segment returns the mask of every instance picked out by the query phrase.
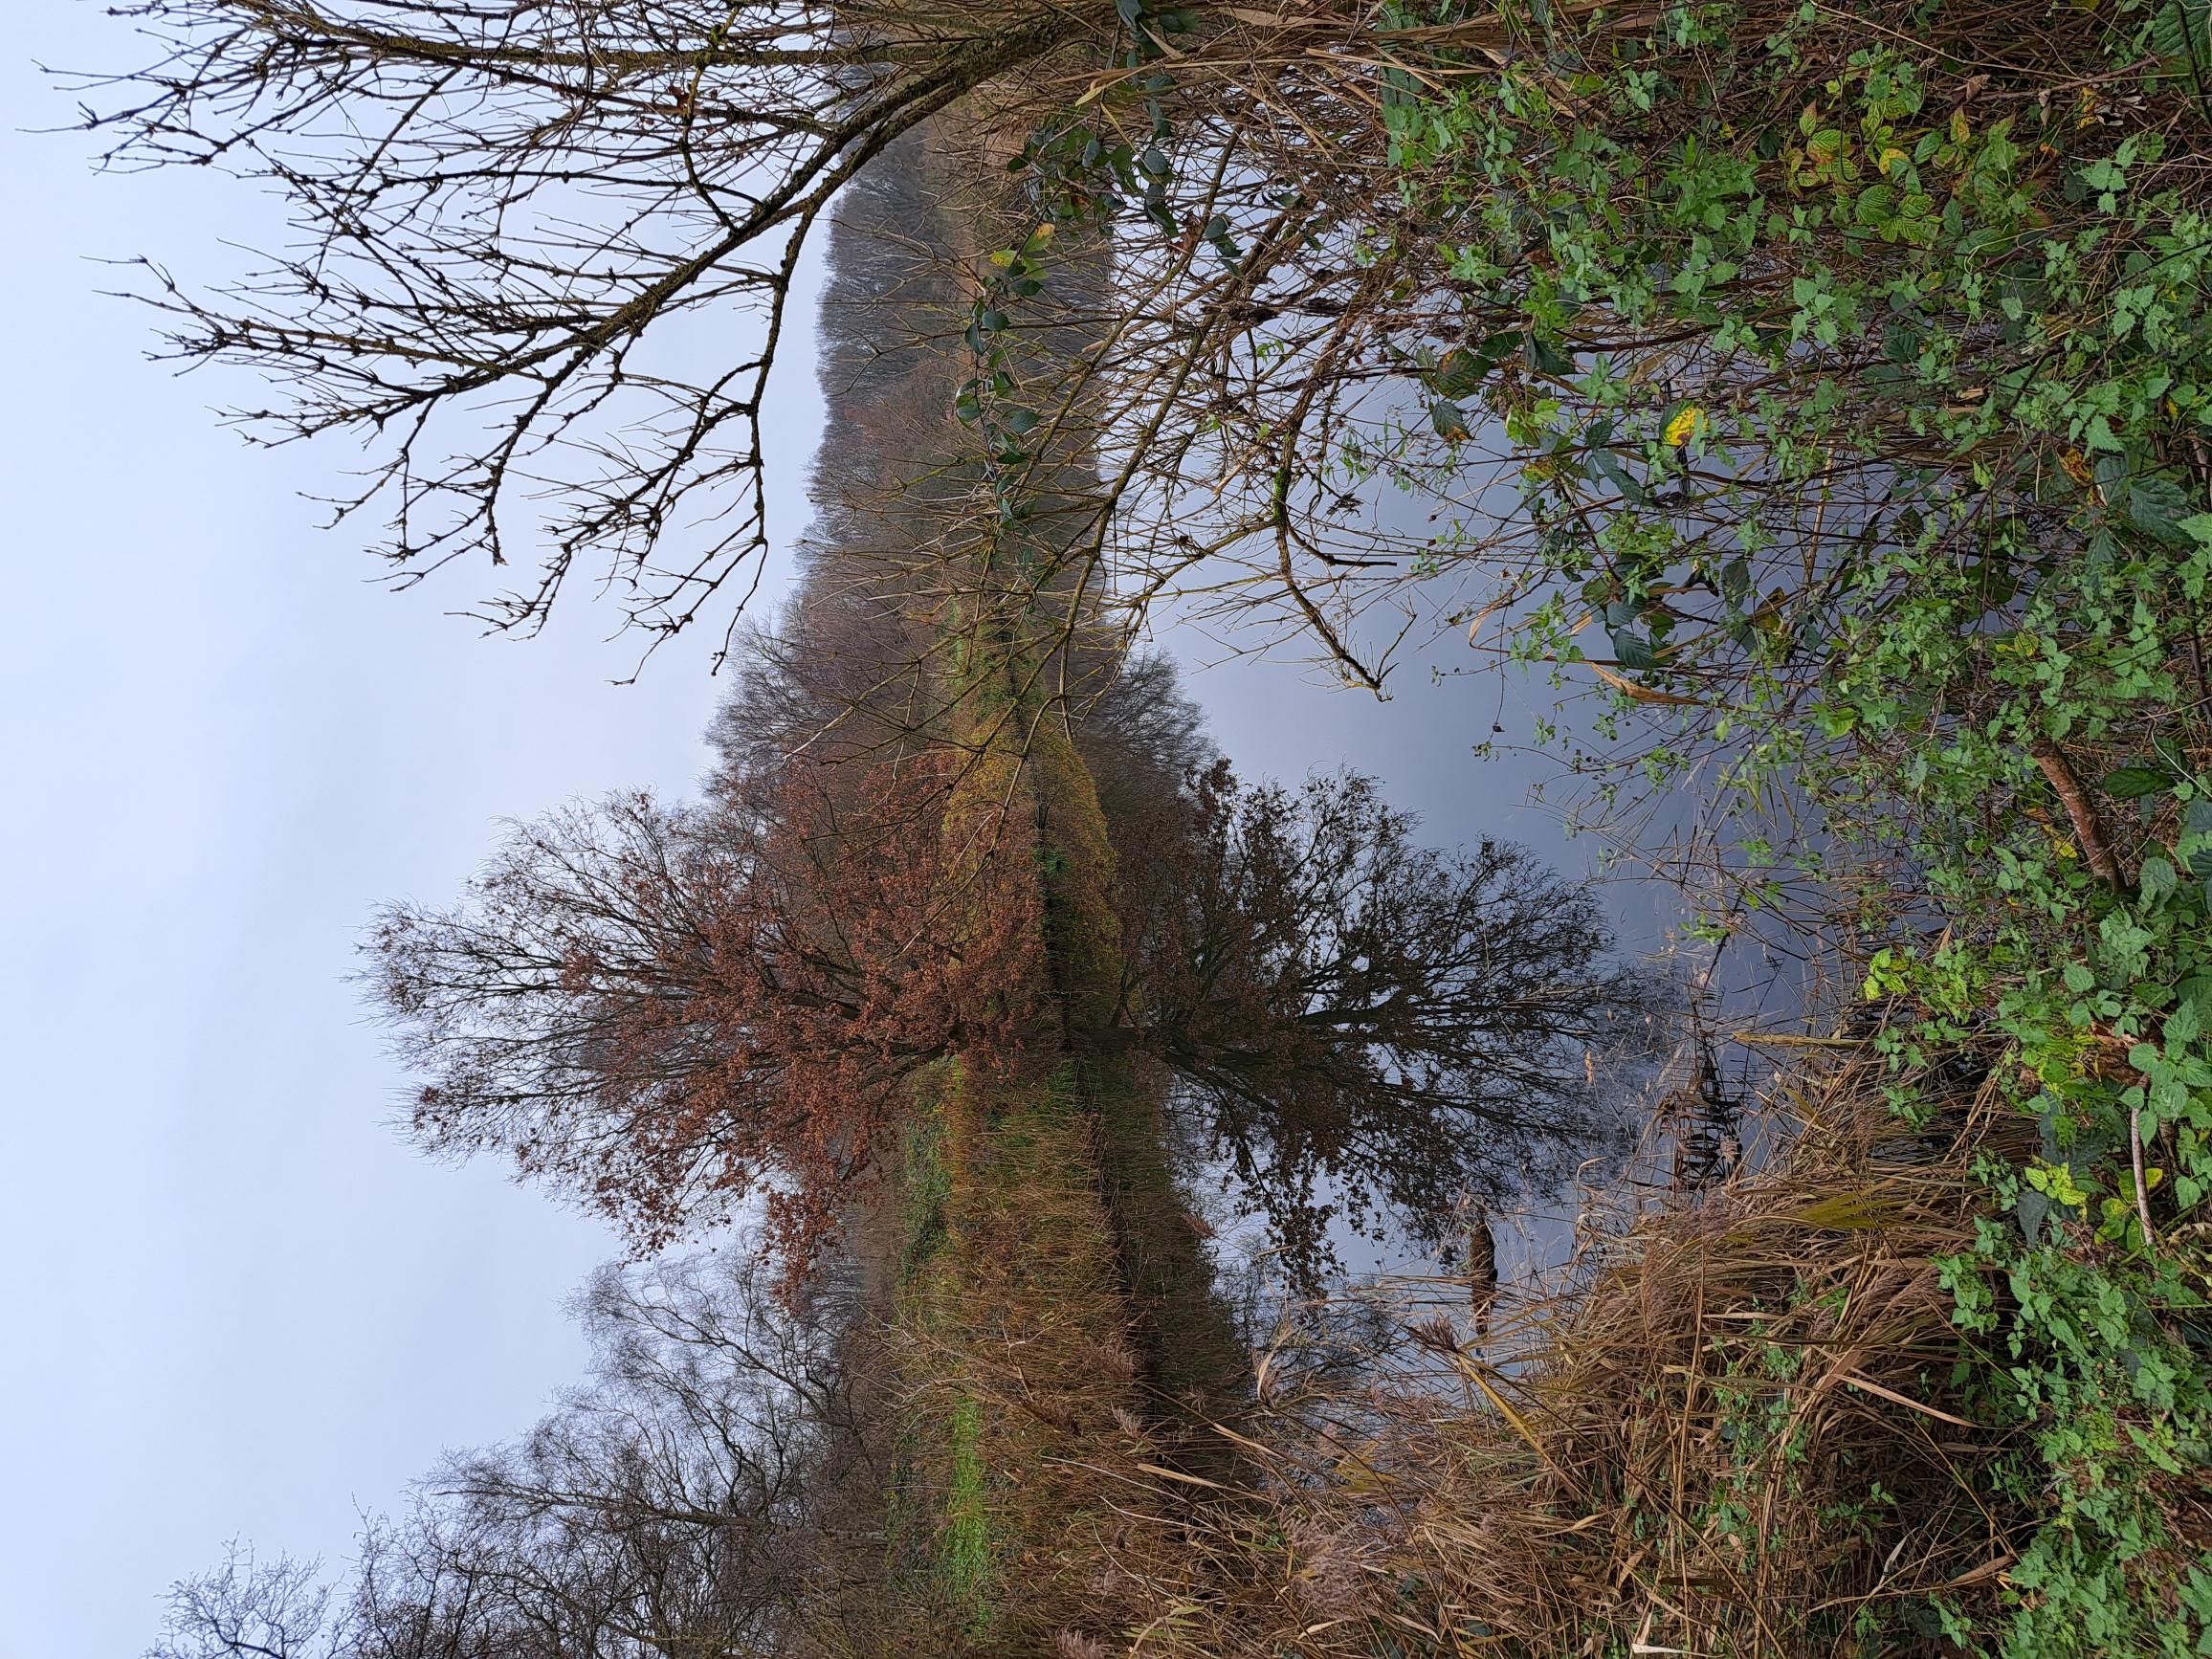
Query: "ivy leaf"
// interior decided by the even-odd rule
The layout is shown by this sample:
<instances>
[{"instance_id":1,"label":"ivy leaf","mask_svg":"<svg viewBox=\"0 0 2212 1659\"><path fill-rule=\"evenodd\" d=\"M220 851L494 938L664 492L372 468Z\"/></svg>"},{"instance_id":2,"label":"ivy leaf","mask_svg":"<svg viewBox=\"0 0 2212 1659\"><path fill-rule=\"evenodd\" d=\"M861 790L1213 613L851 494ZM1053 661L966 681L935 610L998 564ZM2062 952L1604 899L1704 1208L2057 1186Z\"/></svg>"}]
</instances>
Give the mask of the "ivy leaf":
<instances>
[{"instance_id":1,"label":"ivy leaf","mask_svg":"<svg viewBox=\"0 0 2212 1659\"><path fill-rule=\"evenodd\" d=\"M2173 864L2163 857L2154 855L2144 860L2138 877L2138 891L2143 903L2155 906L2179 888L2179 876Z\"/></svg>"},{"instance_id":2,"label":"ivy leaf","mask_svg":"<svg viewBox=\"0 0 2212 1659\"><path fill-rule=\"evenodd\" d=\"M2184 866L2200 879L2212 880L2212 801L2201 797L2188 804L2183 812L2183 831L2176 850Z\"/></svg>"},{"instance_id":3,"label":"ivy leaf","mask_svg":"<svg viewBox=\"0 0 2212 1659\"><path fill-rule=\"evenodd\" d=\"M1623 497L1634 506L1648 506L1650 501L1649 491L1644 483L1628 473L1609 450L1600 448L1592 451L1588 457L1592 465L1620 490Z\"/></svg>"},{"instance_id":4,"label":"ivy leaf","mask_svg":"<svg viewBox=\"0 0 2212 1659\"><path fill-rule=\"evenodd\" d=\"M1478 389L1502 355L1502 350L1493 350L1493 342L1486 342L1478 348L1455 347L1445 355L1430 377L1430 383L1436 391L1448 398L1456 399ZM1513 337L1507 336L1506 343L1510 345Z\"/></svg>"},{"instance_id":5,"label":"ivy leaf","mask_svg":"<svg viewBox=\"0 0 2212 1659\"><path fill-rule=\"evenodd\" d=\"M1552 375L1573 375L1576 371L1576 365L1572 358L1562 354L1553 343L1532 330L1525 338L1527 365L1535 372Z\"/></svg>"},{"instance_id":6,"label":"ivy leaf","mask_svg":"<svg viewBox=\"0 0 2212 1659\"><path fill-rule=\"evenodd\" d=\"M1663 441L1668 448L1679 448L1703 432L1706 424L1706 418L1702 409L1694 405L1686 405L1668 421L1663 432Z\"/></svg>"}]
</instances>

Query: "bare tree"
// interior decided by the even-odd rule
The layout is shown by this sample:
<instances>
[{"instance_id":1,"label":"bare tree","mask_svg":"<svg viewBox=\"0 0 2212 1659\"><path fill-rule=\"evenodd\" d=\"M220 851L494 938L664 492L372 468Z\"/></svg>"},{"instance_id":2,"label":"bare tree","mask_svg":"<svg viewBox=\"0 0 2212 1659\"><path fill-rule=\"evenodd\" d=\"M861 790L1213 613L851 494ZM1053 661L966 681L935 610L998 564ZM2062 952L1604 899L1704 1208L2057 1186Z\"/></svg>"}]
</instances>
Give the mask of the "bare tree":
<instances>
[{"instance_id":1,"label":"bare tree","mask_svg":"<svg viewBox=\"0 0 2212 1659\"><path fill-rule=\"evenodd\" d=\"M656 641L683 628L733 582L748 593L766 544L761 423L800 256L839 191L918 123L1084 34L1086 14L1047 2L1023 9L786 3L751 7L639 1L151 0L128 10L155 47L149 66L124 77L81 77L116 166L218 166L276 186L288 208L295 243L231 288L201 296L149 264L153 297L175 320L169 348L183 360L250 363L286 389L284 405L235 411L277 440L344 430L368 440L375 454L362 486L336 503L342 517L378 503L387 521L383 550L403 586L470 554L504 565L516 544L545 547L537 576L486 600L480 615L499 629L537 629L585 559L620 596L626 619Z\"/></svg>"},{"instance_id":2,"label":"bare tree","mask_svg":"<svg viewBox=\"0 0 2212 1659\"><path fill-rule=\"evenodd\" d=\"M963 194L954 220L917 226L917 267L940 267L930 291L933 385L914 408L963 409L974 431L961 489L938 503L970 540L1021 542L1018 604L1057 589L1077 624L1110 601L1138 612L1210 559L1252 564L1233 591L1316 633L1353 679L1379 685L1382 670L1346 643L1339 612L1358 591L1402 580L1391 539L1344 534L1327 475L1338 437L1391 415L1365 393L1404 377L1411 343L1452 325L1386 297L1437 263L1427 241L1362 276L1355 254L1395 210L1367 81L1398 32L1367 3L1294 17L1126 8L778 4L748 8L640 0L150 0L128 11L153 47L144 69L78 80L113 166L215 166L274 186L287 206L291 241L231 286L205 293L148 263L146 294L169 313L174 356L254 366L284 391L279 403L232 411L269 441L349 431L370 447L368 469L336 510L385 515L384 553L403 586L459 558L537 558L535 574L480 600L476 614L498 629L537 629L574 579L602 582L653 644L711 612L727 629L752 590L767 544L761 427L801 256L842 193L924 127ZM977 257L1028 229L1057 232L1050 258ZM1510 39L1503 26L1470 20L1453 33L1458 48Z\"/></svg>"},{"instance_id":3,"label":"bare tree","mask_svg":"<svg viewBox=\"0 0 2212 1659\"><path fill-rule=\"evenodd\" d=\"M1387 807L1373 780L1350 773L1312 778L1296 789L1242 784L1219 762L1183 795L1177 840L1139 851L1123 887L1134 973L1129 1005L1143 1043L1178 1075L1213 1145L1265 1212L1293 1270L1311 1278L1327 1260L1326 1229L1334 1213L1365 1227L1378 1201L1417 1236L1441 1242L1463 1192L1515 1188L1605 1148L1610 1122L1594 1081L1595 1061L1637 1041L1648 992L1637 977L1607 960L1609 940L1592 899L1515 845L1493 840L1452 854L1416 846L1411 817Z\"/></svg>"},{"instance_id":4,"label":"bare tree","mask_svg":"<svg viewBox=\"0 0 2212 1659\"><path fill-rule=\"evenodd\" d=\"M1961 566L1991 552L1989 523L2018 519L2034 546L2068 536L2067 439L1993 428L2002 468L1924 431L1931 390L1905 391L1876 327L1808 331L1792 293L1810 270L1898 258L1847 219L1733 253L1685 307L1653 307L1711 231L1693 218L1641 218L1589 269L1579 231L1553 247L1545 156L1732 148L1743 224L1802 188L1781 134L1858 43L1846 12L1792 22L1793 68L1727 77L1642 10L1577 4L1550 22L1504 6L1415 22L1378 0L1268 8L835 5L791 0L734 11L687 0L153 0L132 11L155 45L145 69L87 86L116 166L220 165L275 185L289 203L296 244L229 291L200 296L148 267L182 358L254 365L288 393L258 416L273 436L353 431L375 455L346 512L383 501L397 580L544 537L539 572L482 605L495 626L535 628L578 570L608 582L651 640L741 608L764 542L759 429L799 255L842 191L921 129L966 196L917 241L944 267L929 299L947 381L924 406L962 411L962 490L936 503L1020 599L1063 595L1071 629L1179 593L1227 625L1300 630L1351 683L1381 689L1396 647L1419 627L1536 613L1550 653L1588 661L1604 685L1712 732L1744 730L1723 688L1749 680L1784 710L1811 685L1801 643L1896 596L1902 578L1846 601L1866 546L1926 541ZM2056 112L2107 26L2085 10L2024 29L2002 9L1962 18L1928 96L2037 109L2053 155L2145 147L2137 191L2199 191L2197 100L2155 99L2070 127ZM1699 96L1616 106L1556 96L1559 53L1645 53ZM2043 353L1964 296L1913 301L1917 324L2000 372L2034 378ZM1493 126L1496 176L1410 128L1465 95ZM1410 485L1439 527L1410 536L1371 510L1378 480ZM1759 55L1782 12L1756 6L1736 19L1730 51ZM1816 435L1778 436L1761 411L1817 402ZM1603 618L1611 653L1564 643ZM2090 234L2087 206L2037 233ZM2203 471L2180 443L2158 464Z\"/></svg>"},{"instance_id":5,"label":"bare tree","mask_svg":"<svg viewBox=\"0 0 2212 1659\"><path fill-rule=\"evenodd\" d=\"M795 1315L773 1300L763 1270L717 1255L598 1274L578 1302L594 1351L593 1375L520 1444L459 1455L419 1484L409 1512L367 1526L350 1582L334 1589L310 1563L256 1560L234 1546L220 1568L173 1588L166 1628L148 1659L712 1659L791 1652L798 1623L876 1571L882 1553L875 1533L882 1450L851 1363L857 1328L849 1301L832 1294Z\"/></svg>"}]
</instances>

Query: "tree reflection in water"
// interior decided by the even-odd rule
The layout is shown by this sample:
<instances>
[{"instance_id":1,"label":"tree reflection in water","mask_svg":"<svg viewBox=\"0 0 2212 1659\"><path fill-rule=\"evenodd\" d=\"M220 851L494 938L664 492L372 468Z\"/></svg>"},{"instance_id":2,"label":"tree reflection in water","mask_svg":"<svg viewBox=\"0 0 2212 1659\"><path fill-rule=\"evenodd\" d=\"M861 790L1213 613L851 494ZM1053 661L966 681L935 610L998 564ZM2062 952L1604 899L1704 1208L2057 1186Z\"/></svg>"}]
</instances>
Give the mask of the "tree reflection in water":
<instances>
[{"instance_id":1,"label":"tree reflection in water","mask_svg":"<svg viewBox=\"0 0 2212 1659\"><path fill-rule=\"evenodd\" d=\"M1590 895L1512 843L1489 839L1453 852L1418 846L1413 818L1386 805L1374 779L1345 771L1289 786L1243 784L1217 759L1191 771L1123 872L1133 981L1128 1012L1137 1042L1173 1073L1175 1111L1247 1218L1261 1222L1278 1269L1294 1292L1314 1293L1337 1267L1342 1235L1399 1236L1435 1255L1464 1255L1467 1217L1562 1186L1580 1164L1625 1150L1626 1122L1606 1084L1615 1058L1642 1045L1650 986L1609 958L1610 936Z\"/></svg>"}]
</instances>

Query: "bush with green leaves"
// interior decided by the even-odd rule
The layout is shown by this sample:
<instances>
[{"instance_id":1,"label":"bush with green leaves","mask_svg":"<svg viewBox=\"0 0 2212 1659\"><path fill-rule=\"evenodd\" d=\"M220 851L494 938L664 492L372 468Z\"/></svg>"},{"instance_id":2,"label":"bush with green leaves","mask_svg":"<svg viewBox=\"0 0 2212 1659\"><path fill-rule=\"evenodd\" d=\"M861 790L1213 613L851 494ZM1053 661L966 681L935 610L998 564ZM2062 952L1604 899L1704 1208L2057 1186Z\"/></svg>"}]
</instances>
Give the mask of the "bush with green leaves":
<instances>
[{"instance_id":1,"label":"bush with green leaves","mask_svg":"<svg viewBox=\"0 0 2212 1659\"><path fill-rule=\"evenodd\" d=\"M1460 327L1414 364L1436 441L1502 430L1519 485L1519 519L1470 518L1452 552L1505 570L1519 659L1595 666L1648 734L1635 758L1654 785L1719 747L1744 802L1783 786L1818 807L1821 839L1795 850L1812 872L1856 840L1905 853L1943 923L1939 935L1892 911L1866 991L1916 1010L1888 1035L1908 1116L1935 1109L1910 1080L1936 1055L1972 1052L1991 1066L1987 1095L2039 1119L2043 1153L2024 1166L1992 1158L1980 1245L1951 1266L1959 1324L2006 1357L1979 1380L1986 1414L2023 1430L2007 1499L2031 1519L2009 1573L2015 1622L1970 1637L2017 1653L2202 1652L2212 1637L2203 1471L2212 1430L2204 1197L2212 1187L2212 784L2202 620L2212 552L2206 423L2212 415L2211 195L2199 162L2212 136L2204 11L2163 1L2094 8L1671 5L1654 20L1536 7L1510 55L1401 56L1381 75L1405 210L1395 231L1446 251Z\"/></svg>"}]
</instances>

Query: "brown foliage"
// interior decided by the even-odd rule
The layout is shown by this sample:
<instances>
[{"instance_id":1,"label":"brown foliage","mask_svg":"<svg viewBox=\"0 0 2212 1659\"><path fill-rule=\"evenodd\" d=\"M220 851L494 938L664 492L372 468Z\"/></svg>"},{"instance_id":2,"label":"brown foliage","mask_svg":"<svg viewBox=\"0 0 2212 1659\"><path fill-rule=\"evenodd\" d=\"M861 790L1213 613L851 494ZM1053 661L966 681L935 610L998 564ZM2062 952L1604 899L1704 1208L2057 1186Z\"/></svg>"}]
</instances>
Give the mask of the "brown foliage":
<instances>
[{"instance_id":1,"label":"brown foliage","mask_svg":"<svg viewBox=\"0 0 2212 1659\"><path fill-rule=\"evenodd\" d=\"M431 1074L413 1108L415 1135L441 1153L506 1152L525 1175L567 1190L610 1214L647 1250L762 1191L769 1239L796 1272L820 1248L843 1205L873 1177L885 1133L904 1105L903 1082L917 1068L959 1049L1003 1047L1031 1012L1040 978L1034 875L1022 848L962 849L956 868L940 837L946 766L915 757L872 767L791 767L749 811L731 791L713 808L684 814L634 794L520 828L456 909L391 906L370 939L375 988L401 1032L402 1052Z\"/></svg>"}]
</instances>

